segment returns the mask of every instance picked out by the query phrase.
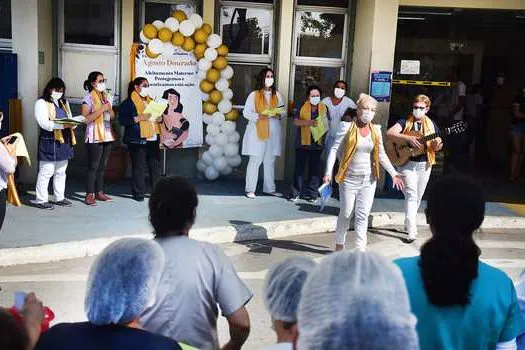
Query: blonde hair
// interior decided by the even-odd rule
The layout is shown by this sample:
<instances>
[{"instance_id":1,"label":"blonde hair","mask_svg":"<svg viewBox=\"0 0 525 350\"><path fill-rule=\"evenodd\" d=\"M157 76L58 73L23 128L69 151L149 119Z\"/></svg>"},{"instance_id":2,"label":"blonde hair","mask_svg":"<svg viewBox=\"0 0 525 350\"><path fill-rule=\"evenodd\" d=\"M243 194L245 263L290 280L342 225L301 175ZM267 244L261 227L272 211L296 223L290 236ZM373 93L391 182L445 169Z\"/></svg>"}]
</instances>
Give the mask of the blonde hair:
<instances>
[{"instance_id":1,"label":"blonde hair","mask_svg":"<svg viewBox=\"0 0 525 350\"><path fill-rule=\"evenodd\" d=\"M361 108L363 108L365 105L370 103L374 105L376 108L378 103L376 99L369 95L364 93L361 93L357 102L357 106Z\"/></svg>"},{"instance_id":2,"label":"blonde hair","mask_svg":"<svg viewBox=\"0 0 525 350\"><path fill-rule=\"evenodd\" d=\"M426 107L426 108L430 108L431 104L431 101L429 97L423 94L420 94L416 96L413 101L413 104L420 102L425 103Z\"/></svg>"}]
</instances>

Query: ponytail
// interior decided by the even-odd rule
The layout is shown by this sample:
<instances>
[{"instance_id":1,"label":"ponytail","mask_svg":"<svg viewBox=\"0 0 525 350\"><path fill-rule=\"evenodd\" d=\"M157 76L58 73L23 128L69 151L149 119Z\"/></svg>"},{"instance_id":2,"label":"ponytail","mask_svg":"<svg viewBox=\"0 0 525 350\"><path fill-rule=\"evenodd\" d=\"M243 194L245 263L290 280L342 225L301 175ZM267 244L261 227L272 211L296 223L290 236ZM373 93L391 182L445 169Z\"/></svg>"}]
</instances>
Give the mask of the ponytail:
<instances>
[{"instance_id":1,"label":"ponytail","mask_svg":"<svg viewBox=\"0 0 525 350\"><path fill-rule=\"evenodd\" d=\"M129 85L128 83L128 91L127 89L128 94L128 98L131 98L131 95L135 89L135 86L142 84L142 82L146 81L147 79L143 77L137 77L134 80L130 81Z\"/></svg>"},{"instance_id":2,"label":"ponytail","mask_svg":"<svg viewBox=\"0 0 525 350\"><path fill-rule=\"evenodd\" d=\"M92 83L96 82L98 77L99 76L104 74L98 71L94 71L90 73L89 72L88 79L84 81L83 86L84 90L91 92L93 89Z\"/></svg>"}]
</instances>

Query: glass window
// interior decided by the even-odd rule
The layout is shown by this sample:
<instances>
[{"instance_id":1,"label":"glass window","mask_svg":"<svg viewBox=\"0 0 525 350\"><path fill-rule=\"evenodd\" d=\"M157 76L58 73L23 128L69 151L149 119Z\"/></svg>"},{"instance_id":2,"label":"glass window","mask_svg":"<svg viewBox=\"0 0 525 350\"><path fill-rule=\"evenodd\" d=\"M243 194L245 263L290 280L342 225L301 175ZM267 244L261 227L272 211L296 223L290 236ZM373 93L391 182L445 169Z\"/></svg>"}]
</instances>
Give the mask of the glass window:
<instances>
[{"instance_id":1,"label":"glass window","mask_svg":"<svg viewBox=\"0 0 525 350\"><path fill-rule=\"evenodd\" d=\"M146 2L144 9L144 19L145 23L151 23L156 20L160 20L163 21L171 16L171 13L175 10L179 9L184 11L188 15L194 14L196 11L196 5L187 0L186 2L177 4L162 3L152 2Z\"/></svg>"},{"instance_id":2,"label":"glass window","mask_svg":"<svg viewBox=\"0 0 525 350\"><path fill-rule=\"evenodd\" d=\"M272 20L273 22L272 10L266 9L234 7L226 6L221 8L220 14L221 32L224 43L229 47L230 53L241 54L269 55L270 51L270 37L272 30Z\"/></svg>"},{"instance_id":3,"label":"glass window","mask_svg":"<svg viewBox=\"0 0 525 350\"><path fill-rule=\"evenodd\" d=\"M308 57L333 58L342 58L343 46L345 27L345 14L335 14L319 12L298 11L297 38L297 56Z\"/></svg>"},{"instance_id":4,"label":"glass window","mask_svg":"<svg viewBox=\"0 0 525 350\"><path fill-rule=\"evenodd\" d=\"M11 0L0 0L0 38L5 39L12 39L11 18Z\"/></svg>"},{"instance_id":5,"label":"glass window","mask_svg":"<svg viewBox=\"0 0 525 350\"><path fill-rule=\"evenodd\" d=\"M299 66L295 66L294 87L294 100L296 104L301 103L305 100L305 96L307 87L314 84L319 86L323 92L323 96L329 96L334 83L341 78L342 67Z\"/></svg>"},{"instance_id":6,"label":"glass window","mask_svg":"<svg viewBox=\"0 0 525 350\"><path fill-rule=\"evenodd\" d=\"M253 64L254 65L236 64L232 63L231 65L234 70L234 75L231 89L233 90L234 94L233 101L234 105L244 105L249 93L255 89L258 74L262 69L267 67L267 65Z\"/></svg>"},{"instance_id":7,"label":"glass window","mask_svg":"<svg viewBox=\"0 0 525 350\"><path fill-rule=\"evenodd\" d=\"M317 6L332 7L348 7L349 5L349 1L347 0L332 0L328 1L324 0L298 0L297 3L299 5Z\"/></svg>"},{"instance_id":8,"label":"glass window","mask_svg":"<svg viewBox=\"0 0 525 350\"><path fill-rule=\"evenodd\" d=\"M109 0L64 0L64 42L69 43L94 45L115 46L115 1Z\"/></svg>"}]
</instances>

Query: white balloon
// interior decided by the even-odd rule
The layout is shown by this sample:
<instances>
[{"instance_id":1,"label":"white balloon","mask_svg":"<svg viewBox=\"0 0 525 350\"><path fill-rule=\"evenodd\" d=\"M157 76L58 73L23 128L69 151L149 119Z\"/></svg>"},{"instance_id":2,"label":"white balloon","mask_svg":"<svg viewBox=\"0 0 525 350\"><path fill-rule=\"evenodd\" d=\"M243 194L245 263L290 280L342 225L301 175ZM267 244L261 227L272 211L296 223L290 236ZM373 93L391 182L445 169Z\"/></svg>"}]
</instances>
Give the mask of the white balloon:
<instances>
[{"instance_id":1,"label":"white balloon","mask_svg":"<svg viewBox=\"0 0 525 350\"><path fill-rule=\"evenodd\" d=\"M140 39L142 42L147 44L148 43L152 40L150 39L148 39L144 34L142 30L139 35Z\"/></svg>"},{"instance_id":2,"label":"white balloon","mask_svg":"<svg viewBox=\"0 0 525 350\"><path fill-rule=\"evenodd\" d=\"M233 167L237 167L238 166L242 163L242 159L240 155L238 155L231 157L227 157L228 164Z\"/></svg>"},{"instance_id":3,"label":"white balloon","mask_svg":"<svg viewBox=\"0 0 525 350\"><path fill-rule=\"evenodd\" d=\"M208 134L214 136L218 135L220 132L220 127L217 125L213 124L209 124L206 129L207 133Z\"/></svg>"},{"instance_id":4,"label":"white balloon","mask_svg":"<svg viewBox=\"0 0 525 350\"><path fill-rule=\"evenodd\" d=\"M186 37L192 36L195 31L195 27L194 24L190 21L189 20L185 20L181 22L179 26L179 32L185 36Z\"/></svg>"},{"instance_id":5,"label":"white balloon","mask_svg":"<svg viewBox=\"0 0 525 350\"><path fill-rule=\"evenodd\" d=\"M228 84L229 85L227 80L223 78L222 78L218 80L215 85L216 89L222 92L227 90L229 88Z\"/></svg>"},{"instance_id":6,"label":"white balloon","mask_svg":"<svg viewBox=\"0 0 525 350\"><path fill-rule=\"evenodd\" d=\"M233 98L233 91L229 88L227 89L226 90L222 92L223 99L230 100Z\"/></svg>"},{"instance_id":7,"label":"white balloon","mask_svg":"<svg viewBox=\"0 0 525 350\"><path fill-rule=\"evenodd\" d=\"M210 151L205 151L202 155L201 160L207 165L211 165L213 162L213 156L208 152Z\"/></svg>"},{"instance_id":8,"label":"white balloon","mask_svg":"<svg viewBox=\"0 0 525 350\"><path fill-rule=\"evenodd\" d=\"M201 58L203 59L199 60L198 65L199 70L202 71L206 72L208 70L212 67L212 62L206 59L207 58Z\"/></svg>"},{"instance_id":9,"label":"white balloon","mask_svg":"<svg viewBox=\"0 0 525 350\"><path fill-rule=\"evenodd\" d=\"M208 48L205 50L204 57L210 61L214 61L218 56L218 54L216 50L212 48Z\"/></svg>"},{"instance_id":10,"label":"white balloon","mask_svg":"<svg viewBox=\"0 0 525 350\"><path fill-rule=\"evenodd\" d=\"M209 94L207 93L201 92L201 97L202 101L207 101L209 98Z\"/></svg>"},{"instance_id":11,"label":"white balloon","mask_svg":"<svg viewBox=\"0 0 525 350\"><path fill-rule=\"evenodd\" d=\"M210 145L209 151L210 155L215 159L220 157L223 156L224 152L224 148L220 146L215 144L211 146Z\"/></svg>"},{"instance_id":12,"label":"white balloon","mask_svg":"<svg viewBox=\"0 0 525 350\"><path fill-rule=\"evenodd\" d=\"M231 121L225 121L225 122L221 124L221 132L225 134L226 136L230 136L234 134L236 127L236 126L235 122Z\"/></svg>"},{"instance_id":13,"label":"white balloon","mask_svg":"<svg viewBox=\"0 0 525 350\"><path fill-rule=\"evenodd\" d=\"M212 123L220 127L221 125L225 120L225 115L220 112L216 112L212 115L213 119Z\"/></svg>"},{"instance_id":14,"label":"white balloon","mask_svg":"<svg viewBox=\"0 0 525 350\"><path fill-rule=\"evenodd\" d=\"M164 48L164 44L160 39L156 38L154 39L152 39L148 44L148 48L150 52L156 55L159 54L161 54Z\"/></svg>"},{"instance_id":15,"label":"white balloon","mask_svg":"<svg viewBox=\"0 0 525 350\"><path fill-rule=\"evenodd\" d=\"M197 74L197 77L202 80L205 79L206 79L206 74L208 73L204 70L199 70Z\"/></svg>"},{"instance_id":16,"label":"white balloon","mask_svg":"<svg viewBox=\"0 0 525 350\"><path fill-rule=\"evenodd\" d=\"M211 115L204 113L203 114L203 121L205 124L209 124L212 123L212 119L213 120Z\"/></svg>"},{"instance_id":17,"label":"white balloon","mask_svg":"<svg viewBox=\"0 0 525 350\"><path fill-rule=\"evenodd\" d=\"M213 164L216 169L220 171L227 167L228 165L227 161L225 157L219 157L214 160L214 164Z\"/></svg>"},{"instance_id":18,"label":"white balloon","mask_svg":"<svg viewBox=\"0 0 525 350\"><path fill-rule=\"evenodd\" d=\"M225 168L219 171L221 175L228 175L232 173L233 171L232 167L228 165Z\"/></svg>"},{"instance_id":19,"label":"white balloon","mask_svg":"<svg viewBox=\"0 0 525 350\"><path fill-rule=\"evenodd\" d=\"M231 101L227 100L222 100L218 105L218 110L224 114L225 114L229 113L232 109L233 106L232 105Z\"/></svg>"},{"instance_id":20,"label":"white balloon","mask_svg":"<svg viewBox=\"0 0 525 350\"><path fill-rule=\"evenodd\" d=\"M212 166L208 166L205 170L205 178L211 181L216 180L219 176L219 172Z\"/></svg>"},{"instance_id":21,"label":"white balloon","mask_svg":"<svg viewBox=\"0 0 525 350\"><path fill-rule=\"evenodd\" d=\"M165 42L167 43L163 43L163 47L162 54L166 56L169 56L173 54L175 47L171 42Z\"/></svg>"},{"instance_id":22,"label":"white balloon","mask_svg":"<svg viewBox=\"0 0 525 350\"><path fill-rule=\"evenodd\" d=\"M212 145L213 145L215 141L215 137L211 135L206 135L205 140L206 143L211 146Z\"/></svg>"},{"instance_id":23,"label":"white balloon","mask_svg":"<svg viewBox=\"0 0 525 350\"><path fill-rule=\"evenodd\" d=\"M164 22L163 22L159 20L155 20L152 24L158 29L156 30L159 30L164 27L165 27L165 26Z\"/></svg>"},{"instance_id":24,"label":"white balloon","mask_svg":"<svg viewBox=\"0 0 525 350\"><path fill-rule=\"evenodd\" d=\"M226 68L221 71L221 77L227 79L231 79L233 77L234 73L234 71L233 69L229 64Z\"/></svg>"},{"instance_id":25,"label":"white balloon","mask_svg":"<svg viewBox=\"0 0 525 350\"><path fill-rule=\"evenodd\" d=\"M192 14L189 18L189 19L192 23L196 29L202 27L203 23L203 18L198 14Z\"/></svg>"},{"instance_id":26,"label":"white balloon","mask_svg":"<svg viewBox=\"0 0 525 350\"><path fill-rule=\"evenodd\" d=\"M229 143L236 143L240 141L240 134L238 132L234 132L228 139Z\"/></svg>"},{"instance_id":27,"label":"white balloon","mask_svg":"<svg viewBox=\"0 0 525 350\"><path fill-rule=\"evenodd\" d=\"M206 163L201 160L199 160L196 165L197 169L201 172L204 172L207 166Z\"/></svg>"},{"instance_id":28,"label":"white balloon","mask_svg":"<svg viewBox=\"0 0 525 350\"><path fill-rule=\"evenodd\" d=\"M219 47L222 43L222 40L220 36L216 34L212 34L208 36L207 43L208 47L215 49Z\"/></svg>"},{"instance_id":29,"label":"white balloon","mask_svg":"<svg viewBox=\"0 0 525 350\"><path fill-rule=\"evenodd\" d=\"M228 143L228 139L226 135L222 133L218 133L220 134L216 135L214 140L216 145L223 147L227 145Z\"/></svg>"},{"instance_id":30,"label":"white balloon","mask_svg":"<svg viewBox=\"0 0 525 350\"><path fill-rule=\"evenodd\" d=\"M238 144L234 143L228 143L224 148L224 153L226 157L233 157L237 155L238 153Z\"/></svg>"},{"instance_id":31,"label":"white balloon","mask_svg":"<svg viewBox=\"0 0 525 350\"><path fill-rule=\"evenodd\" d=\"M179 27L179 22L176 18L172 17L169 18L165 20L165 26L173 32L174 32L178 31Z\"/></svg>"}]
</instances>

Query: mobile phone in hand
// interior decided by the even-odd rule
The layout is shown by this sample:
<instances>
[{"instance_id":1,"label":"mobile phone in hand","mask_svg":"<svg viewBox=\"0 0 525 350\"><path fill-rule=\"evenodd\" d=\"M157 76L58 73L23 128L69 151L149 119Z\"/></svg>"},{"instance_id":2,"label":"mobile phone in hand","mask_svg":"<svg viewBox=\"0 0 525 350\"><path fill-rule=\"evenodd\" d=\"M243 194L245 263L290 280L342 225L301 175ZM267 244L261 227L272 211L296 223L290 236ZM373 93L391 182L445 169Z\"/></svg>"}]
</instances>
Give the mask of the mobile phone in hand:
<instances>
[{"instance_id":1,"label":"mobile phone in hand","mask_svg":"<svg viewBox=\"0 0 525 350\"><path fill-rule=\"evenodd\" d=\"M14 307L19 310L22 310L25 302L26 293L18 291L14 293Z\"/></svg>"}]
</instances>

